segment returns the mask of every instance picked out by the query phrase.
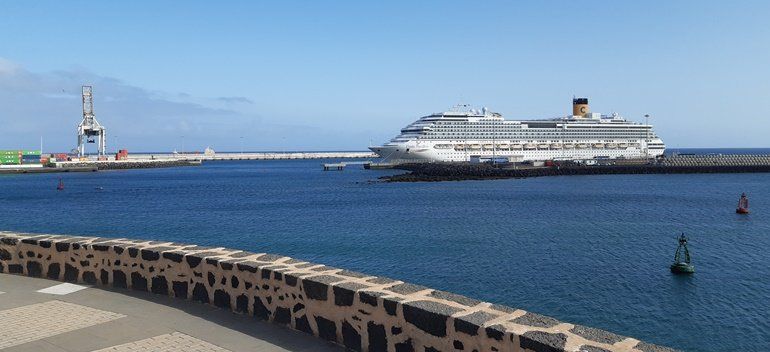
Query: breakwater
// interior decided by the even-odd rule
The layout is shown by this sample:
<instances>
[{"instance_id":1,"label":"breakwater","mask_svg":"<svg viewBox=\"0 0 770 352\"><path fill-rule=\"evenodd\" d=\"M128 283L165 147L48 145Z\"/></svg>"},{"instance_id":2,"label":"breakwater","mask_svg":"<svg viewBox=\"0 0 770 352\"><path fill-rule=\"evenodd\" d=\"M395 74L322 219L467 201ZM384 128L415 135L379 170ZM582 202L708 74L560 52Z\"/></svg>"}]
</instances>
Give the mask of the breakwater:
<instances>
[{"instance_id":1,"label":"breakwater","mask_svg":"<svg viewBox=\"0 0 770 352\"><path fill-rule=\"evenodd\" d=\"M235 249L205 247L168 242L0 232L0 272L150 292L160 295L201 302L292 328L340 344L354 351L672 351L665 348L597 329L563 322L534 313L486 302L393 279L369 275L307 262L279 255L246 252Z\"/></svg>"},{"instance_id":2,"label":"breakwater","mask_svg":"<svg viewBox=\"0 0 770 352\"><path fill-rule=\"evenodd\" d=\"M503 166L487 164L453 163L419 163L398 165L398 169L409 171L409 173L382 177L382 179L391 182L453 181L535 177L550 176L617 174L684 174L707 173L739 173L770 172L770 156L750 156L713 156L701 158L694 156L673 157L664 159L658 162L640 163L630 163L610 162L600 165L588 165L572 163L558 163L552 166L544 167L518 166Z\"/></svg>"},{"instance_id":3,"label":"breakwater","mask_svg":"<svg viewBox=\"0 0 770 352\"><path fill-rule=\"evenodd\" d=\"M131 169L154 168L169 167L192 166L197 166L201 164L201 160L151 160L127 160L113 161L115 160L99 161L69 162L57 162L55 169L59 169L64 171L75 168L90 168L100 170L112 170Z\"/></svg>"}]
</instances>

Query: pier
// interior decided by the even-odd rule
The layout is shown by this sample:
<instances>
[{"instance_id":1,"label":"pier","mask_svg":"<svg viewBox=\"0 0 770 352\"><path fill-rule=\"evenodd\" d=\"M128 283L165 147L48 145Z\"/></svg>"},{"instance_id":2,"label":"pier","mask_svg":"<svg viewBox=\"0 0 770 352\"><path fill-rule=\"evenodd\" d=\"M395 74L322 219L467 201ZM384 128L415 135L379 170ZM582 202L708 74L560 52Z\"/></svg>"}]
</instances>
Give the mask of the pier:
<instances>
[{"instance_id":1,"label":"pier","mask_svg":"<svg viewBox=\"0 0 770 352\"><path fill-rule=\"evenodd\" d=\"M382 177L386 182L452 181L539 177L550 176L617 174L686 174L709 173L755 173L770 172L770 155L683 155L668 157L657 161L653 160L608 159L599 161L595 164L589 165L568 161L555 162L548 166L538 166L515 164L494 165L486 163L477 164L465 163L419 163L398 165L396 168L408 171L410 173Z\"/></svg>"}]
</instances>

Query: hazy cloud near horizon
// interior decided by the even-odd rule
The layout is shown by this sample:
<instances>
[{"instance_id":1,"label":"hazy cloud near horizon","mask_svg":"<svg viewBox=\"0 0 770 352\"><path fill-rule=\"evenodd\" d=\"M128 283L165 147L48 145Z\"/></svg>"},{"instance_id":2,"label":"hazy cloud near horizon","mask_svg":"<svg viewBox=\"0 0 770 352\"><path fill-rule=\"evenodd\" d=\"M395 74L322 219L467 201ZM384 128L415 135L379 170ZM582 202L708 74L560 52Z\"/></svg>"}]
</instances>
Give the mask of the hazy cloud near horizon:
<instances>
[{"instance_id":1,"label":"hazy cloud near horizon","mask_svg":"<svg viewBox=\"0 0 770 352\"><path fill-rule=\"evenodd\" d=\"M0 120L3 126L0 149L38 149L42 136L45 152L64 152L76 147L76 128L82 117L81 85L93 85L94 109L98 121L108 129L108 153L120 148L139 151L169 151L174 149L201 150L207 146L222 150L237 150L242 143L246 149L287 149L286 136L320 133L311 126L272 123L263 119L258 113L237 107L254 105L253 101L246 97L195 97L185 93L174 93L155 91L131 85L122 80L100 75L81 69L58 70L44 73L31 72L19 64L0 57ZM307 145L298 145L297 148L313 148Z\"/></svg>"}]
</instances>

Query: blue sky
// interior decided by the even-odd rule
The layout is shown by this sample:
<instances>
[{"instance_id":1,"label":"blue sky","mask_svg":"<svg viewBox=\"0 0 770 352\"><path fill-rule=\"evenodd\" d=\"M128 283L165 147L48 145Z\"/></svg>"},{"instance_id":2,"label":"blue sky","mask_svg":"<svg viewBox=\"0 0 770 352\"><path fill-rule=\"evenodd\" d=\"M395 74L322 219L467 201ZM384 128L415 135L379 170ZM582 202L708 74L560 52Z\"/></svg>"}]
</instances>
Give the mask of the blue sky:
<instances>
[{"instance_id":1,"label":"blue sky","mask_svg":"<svg viewBox=\"0 0 770 352\"><path fill-rule=\"evenodd\" d=\"M242 141L246 150L357 150L387 140L420 115L443 110L458 102L486 106L510 118L546 118L567 114L572 95L589 96L593 111L616 112L639 121L646 112L669 147L767 147L770 130L770 2L649 1L643 2L593 1L389 1L385 2L251 1L135 1L129 2L43 1L3 1L0 13L0 124L0 149L36 147L42 134L48 151L65 151L75 146L75 128L80 119L79 85L94 84L96 117L108 128L109 149L169 151L185 143L186 149L238 150Z\"/></svg>"}]
</instances>

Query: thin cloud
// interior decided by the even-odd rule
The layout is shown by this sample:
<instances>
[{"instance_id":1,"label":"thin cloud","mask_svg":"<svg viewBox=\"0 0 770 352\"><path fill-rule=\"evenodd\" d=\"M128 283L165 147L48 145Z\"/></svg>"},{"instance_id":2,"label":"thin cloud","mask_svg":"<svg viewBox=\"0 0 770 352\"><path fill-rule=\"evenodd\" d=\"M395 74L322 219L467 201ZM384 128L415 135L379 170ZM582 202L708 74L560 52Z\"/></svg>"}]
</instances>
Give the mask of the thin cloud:
<instances>
[{"instance_id":1,"label":"thin cloud","mask_svg":"<svg viewBox=\"0 0 770 352\"><path fill-rule=\"evenodd\" d=\"M216 99L218 100L227 103L236 103L251 104L255 103L253 101L245 97L235 96L237 97L220 97Z\"/></svg>"}]
</instances>

